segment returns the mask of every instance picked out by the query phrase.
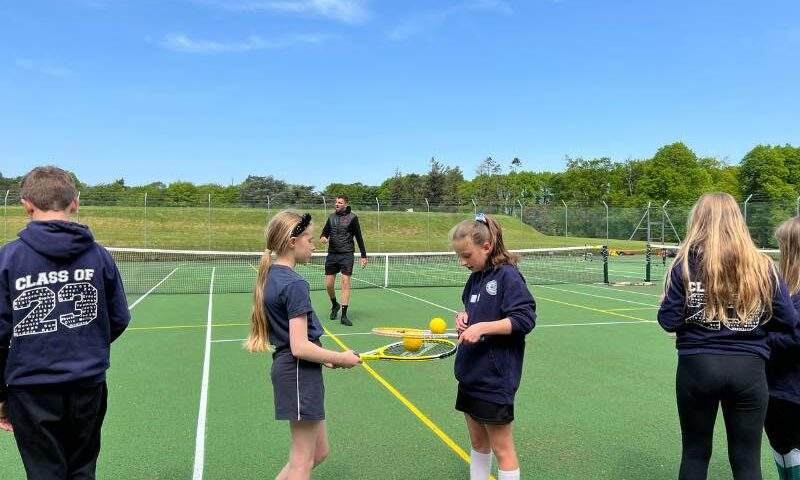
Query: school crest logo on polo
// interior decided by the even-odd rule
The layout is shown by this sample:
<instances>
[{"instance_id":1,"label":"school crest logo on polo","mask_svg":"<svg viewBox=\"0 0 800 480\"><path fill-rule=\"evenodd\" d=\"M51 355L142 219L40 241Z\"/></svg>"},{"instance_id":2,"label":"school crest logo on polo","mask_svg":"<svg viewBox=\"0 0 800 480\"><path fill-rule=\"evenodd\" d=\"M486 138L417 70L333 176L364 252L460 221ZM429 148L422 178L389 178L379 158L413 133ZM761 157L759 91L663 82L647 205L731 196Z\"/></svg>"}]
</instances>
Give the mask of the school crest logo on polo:
<instances>
[{"instance_id":1,"label":"school crest logo on polo","mask_svg":"<svg viewBox=\"0 0 800 480\"><path fill-rule=\"evenodd\" d=\"M486 284L486 292L491 295L493 296L497 294L497 282L496 280L492 280Z\"/></svg>"}]
</instances>

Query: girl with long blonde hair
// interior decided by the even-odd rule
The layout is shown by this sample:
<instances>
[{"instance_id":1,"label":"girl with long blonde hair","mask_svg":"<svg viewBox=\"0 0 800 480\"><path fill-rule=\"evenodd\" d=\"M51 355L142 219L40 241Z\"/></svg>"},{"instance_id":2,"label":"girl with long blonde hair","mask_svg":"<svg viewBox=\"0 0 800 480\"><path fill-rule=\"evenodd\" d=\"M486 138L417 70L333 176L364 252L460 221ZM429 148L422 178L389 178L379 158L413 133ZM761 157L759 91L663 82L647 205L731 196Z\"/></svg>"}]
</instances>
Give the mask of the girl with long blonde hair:
<instances>
[{"instance_id":1,"label":"girl with long blonde hair","mask_svg":"<svg viewBox=\"0 0 800 480\"><path fill-rule=\"evenodd\" d=\"M712 193L701 196L689 215L686 238L666 278L665 295L658 313L658 321L665 330L676 333L676 345L679 357L676 378L676 395L682 435L682 455L679 476L681 480L705 479L711 454L714 425L718 408L721 404L727 432L729 460L735 479L761 479L760 452L762 431L768 400L765 364L770 354L768 332L780 331L795 335L798 319L786 286L769 257L757 250L735 199L727 193Z\"/></svg>"},{"instance_id":2,"label":"girl with long blonde hair","mask_svg":"<svg viewBox=\"0 0 800 480\"><path fill-rule=\"evenodd\" d=\"M780 480L793 480L800 479L800 358L798 348L793 343L790 335L774 333L770 337L773 351L766 370L769 389L769 403L765 424L765 430L770 443ZM800 310L800 217L795 217L780 225L775 234L780 250L780 270L787 283L795 309Z\"/></svg>"},{"instance_id":3,"label":"girl with long blonde hair","mask_svg":"<svg viewBox=\"0 0 800 480\"><path fill-rule=\"evenodd\" d=\"M272 351L271 379L273 384L276 419L290 421L292 443L288 462L278 474L276 480L309 479L312 469L326 458L329 452L324 409L324 388L321 366L350 368L361 362L353 351L339 352L322 348L319 339L324 331L311 305L309 283L294 270L296 264L309 262L314 250L312 216L285 209L271 219L266 230L266 249L261 258L254 292L250 334L244 346L250 352Z\"/></svg>"}]
</instances>

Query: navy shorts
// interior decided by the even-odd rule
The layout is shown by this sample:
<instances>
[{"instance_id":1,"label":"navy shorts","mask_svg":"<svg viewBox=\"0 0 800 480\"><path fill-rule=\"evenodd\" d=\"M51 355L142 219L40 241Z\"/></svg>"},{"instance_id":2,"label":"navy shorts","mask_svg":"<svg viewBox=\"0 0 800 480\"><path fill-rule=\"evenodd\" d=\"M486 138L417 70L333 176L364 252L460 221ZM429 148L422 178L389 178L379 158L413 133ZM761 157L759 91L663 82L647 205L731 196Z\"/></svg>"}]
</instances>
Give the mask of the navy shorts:
<instances>
[{"instance_id":1,"label":"navy shorts","mask_svg":"<svg viewBox=\"0 0 800 480\"><path fill-rule=\"evenodd\" d=\"M770 397L765 422L765 431L769 440L771 447L778 452L783 455L787 454L794 449L800 449L800 404L781 399L774 397Z\"/></svg>"},{"instance_id":2,"label":"navy shorts","mask_svg":"<svg viewBox=\"0 0 800 480\"><path fill-rule=\"evenodd\" d=\"M298 359L287 349L273 354L273 361L271 371L271 378L273 386L275 410L275 416L277 420L325 420L324 399L324 387L321 364Z\"/></svg>"},{"instance_id":3,"label":"navy shorts","mask_svg":"<svg viewBox=\"0 0 800 480\"><path fill-rule=\"evenodd\" d=\"M479 399L460 390L457 395L455 409L469 415L472 419L481 424L498 425L503 425L511 423L514 418L514 404L499 404Z\"/></svg>"},{"instance_id":4,"label":"navy shorts","mask_svg":"<svg viewBox=\"0 0 800 480\"><path fill-rule=\"evenodd\" d=\"M354 253L330 253L326 256L325 265L325 275L333 275L340 273L344 275L351 276L353 271L354 259Z\"/></svg>"}]
</instances>

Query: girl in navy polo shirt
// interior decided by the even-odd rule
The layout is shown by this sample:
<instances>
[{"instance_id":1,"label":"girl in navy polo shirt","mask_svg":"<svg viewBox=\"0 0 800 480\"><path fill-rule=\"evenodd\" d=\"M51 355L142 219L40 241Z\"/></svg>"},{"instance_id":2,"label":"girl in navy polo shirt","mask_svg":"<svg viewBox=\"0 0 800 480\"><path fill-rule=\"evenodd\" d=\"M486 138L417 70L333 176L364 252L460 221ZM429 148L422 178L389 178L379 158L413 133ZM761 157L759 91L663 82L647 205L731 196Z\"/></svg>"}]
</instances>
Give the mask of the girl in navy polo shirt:
<instances>
[{"instance_id":1,"label":"girl in navy polo shirt","mask_svg":"<svg viewBox=\"0 0 800 480\"><path fill-rule=\"evenodd\" d=\"M536 316L534 299L517 267L517 257L505 249L500 226L493 218L479 213L474 219L461 222L450 231L450 238L461 265L472 271L461 297L466 310L456 314L456 322L460 335L454 370L459 385L455 409L464 412L472 446L470 470L470 480L486 480L490 473L492 451L498 460L498 480L516 480L521 477L512 434L512 423L514 416L514 397L520 383L526 335L534 328Z\"/></svg>"},{"instance_id":2,"label":"girl in navy polo shirt","mask_svg":"<svg viewBox=\"0 0 800 480\"><path fill-rule=\"evenodd\" d=\"M729 458L734 479L761 479L761 438L768 400L765 362L769 357L768 332L784 332L790 343L796 341L797 314L791 302L786 284L779 275L770 258L758 251L750 236L736 200L727 193L704 194L694 206L689 217L686 239L666 277L665 295L658 313L658 321L667 332L676 332L676 345L679 356L676 377L676 395L682 435L682 454L679 479L705 479L711 454L714 425L720 404L727 432Z\"/></svg>"},{"instance_id":3,"label":"girl in navy polo shirt","mask_svg":"<svg viewBox=\"0 0 800 480\"><path fill-rule=\"evenodd\" d=\"M322 348L319 339L323 332L320 322L313 310L309 294L309 286L305 279L293 270L296 264L309 262L313 252L313 228L310 215L287 210L279 213L269 222L266 232L266 250L261 258L257 282L254 289L250 334L244 346L249 352L264 352L273 347L271 375L274 393L276 420L289 420L292 439L289 460L277 476L278 480L310 478L311 470L325 459L329 452L324 409L324 389L321 366L350 368L361 362L353 351L337 352ZM273 263L271 255L277 256Z\"/></svg>"},{"instance_id":4,"label":"girl in navy polo shirt","mask_svg":"<svg viewBox=\"0 0 800 480\"><path fill-rule=\"evenodd\" d=\"M770 338L773 348L766 372L769 389L769 402L765 424L765 430L772 448L780 480L791 480L800 479L800 349L792 345L790 337L787 346L786 335L771 334ZM780 247L780 269L787 283L791 297L796 309L800 310L800 217L796 217L783 223L776 231L775 235Z\"/></svg>"}]
</instances>

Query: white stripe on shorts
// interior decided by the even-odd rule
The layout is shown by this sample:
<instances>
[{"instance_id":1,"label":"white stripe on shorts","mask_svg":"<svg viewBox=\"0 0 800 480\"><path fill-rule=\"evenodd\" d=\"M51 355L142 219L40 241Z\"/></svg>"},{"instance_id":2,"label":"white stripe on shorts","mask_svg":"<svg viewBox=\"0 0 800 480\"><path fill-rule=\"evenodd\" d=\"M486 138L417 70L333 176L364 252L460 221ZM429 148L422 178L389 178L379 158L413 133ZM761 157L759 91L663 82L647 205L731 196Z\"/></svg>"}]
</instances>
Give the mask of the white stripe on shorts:
<instances>
[{"instance_id":1,"label":"white stripe on shorts","mask_svg":"<svg viewBox=\"0 0 800 480\"><path fill-rule=\"evenodd\" d=\"M300 403L299 376L299 358L296 358L296 386L297 408L297 420L299 421L301 420Z\"/></svg>"}]
</instances>

